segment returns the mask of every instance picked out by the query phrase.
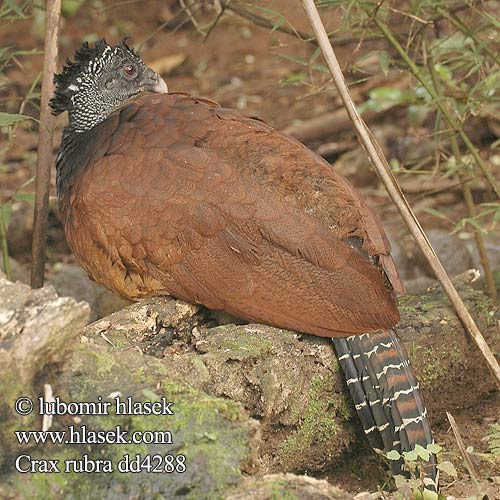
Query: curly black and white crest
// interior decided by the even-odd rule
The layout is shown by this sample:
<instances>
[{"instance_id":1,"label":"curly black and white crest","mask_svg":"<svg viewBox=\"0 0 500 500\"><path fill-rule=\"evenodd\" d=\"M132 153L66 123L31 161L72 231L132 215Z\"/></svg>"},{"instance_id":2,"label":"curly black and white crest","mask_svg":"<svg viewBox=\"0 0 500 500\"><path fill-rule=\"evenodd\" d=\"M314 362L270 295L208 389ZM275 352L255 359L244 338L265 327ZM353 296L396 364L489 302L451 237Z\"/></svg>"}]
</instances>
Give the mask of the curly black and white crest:
<instances>
[{"instance_id":1,"label":"curly black and white crest","mask_svg":"<svg viewBox=\"0 0 500 500\"><path fill-rule=\"evenodd\" d=\"M54 95L49 104L53 114L57 115L65 111L70 111L73 107L72 98L75 92L79 90L86 76L98 73L101 69L106 67L107 63L113 58L118 56L122 58L131 57L140 61L140 57L138 53L128 46L125 38L115 46L110 46L103 37L96 42L94 47L89 46L88 42L83 43L80 49L75 51L74 58L74 62L67 59L62 72L54 75L54 82L56 87Z\"/></svg>"}]
</instances>

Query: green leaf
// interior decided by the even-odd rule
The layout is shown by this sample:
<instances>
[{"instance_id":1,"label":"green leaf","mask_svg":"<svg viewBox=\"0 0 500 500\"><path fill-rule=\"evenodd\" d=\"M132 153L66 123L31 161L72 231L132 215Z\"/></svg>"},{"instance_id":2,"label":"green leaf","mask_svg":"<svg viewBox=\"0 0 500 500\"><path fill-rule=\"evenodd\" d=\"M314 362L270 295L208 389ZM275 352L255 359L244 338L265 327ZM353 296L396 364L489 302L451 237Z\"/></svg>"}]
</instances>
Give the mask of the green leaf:
<instances>
[{"instance_id":1,"label":"green leaf","mask_svg":"<svg viewBox=\"0 0 500 500\"><path fill-rule=\"evenodd\" d=\"M469 218L468 217L467 222L477 230L483 232L484 232L484 229L480 222L473 218Z\"/></svg>"},{"instance_id":2,"label":"green leaf","mask_svg":"<svg viewBox=\"0 0 500 500\"><path fill-rule=\"evenodd\" d=\"M286 19L283 17L282 17L278 19L274 24L271 31L274 31L283 25Z\"/></svg>"},{"instance_id":3,"label":"green leaf","mask_svg":"<svg viewBox=\"0 0 500 500\"><path fill-rule=\"evenodd\" d=\"M500 223L500 207L496 212L493 218L493 225L496 225L499 221Z\"/></svg>"},{"instance_id":4,"label":"green leaf","mask_svg":"<svg viewBox=\"0 0 500 500\"><path fill-rule=\"evenodd\" d=\"M12 213L12 204L10 203L3 204L5 205L0 204L0 220L3 224L6 229L9 224L11 219Z\"/></svg>"},{"instance_id":5,"label":"green leaf","mask_svg":"<svg viewBox=\"0 0 500 500\"><path fill-rule=\"evenodd\" d=\"M378 112L383 111L397 105L406 104L412 101L413 97L410 93L400 89L386 86L387 87L378 87L369 91L369 99L367 102L370 108Z\"/></svg>"},{"instance_id":6,"label":"green leaf","mask_svg":"<svg viewBox=\"0 0 500 500\"><path fill-rule=\"evenodd\" d=\"M35 197L36 196L32 193L18 193L13 196L13 198L17 201L24 201L33 202Z\"/></svg>"},{"instance_id":7,"label":"green leaf","mask_svg":"<svg viewBox=\"0 0 500 500\"><path fill-rule=\"evenodd\" d=\"M425 461L429 461L430 457L430 452L420 445L418 444L415 445L415 450L414 450L421 459Z\"/></svg>"},{"instance_id":8,"label":"green leaf","mask_svg":"<svg viewBox=\"0 0 500 500\"><path fill-rule=\"evenodd\" d=\"M401 457L400 453L396 450L391 450L385 455L387 459L397 461L395 460L399 460Z\"/></svg>"},{"instance_id":9,"label":"green leaf","mask_svg":"<svg viewBox=\"0 0 500 500\"><path fill-rule=\"evenodd\" d=\"M488 446L490 450L493 455L500 455L500 424L494 424L490 425L490 427L486 434L488 442Z\"/></svg>"},{"instance_id":10,"label":"green leaf","mask_svg":"<svg viewBox=\"0 0 500 500\"><path fill-rule=\"evenodd\" d=\"M281 53L277 52L275 52L275 54L287 60L303 66L310 67L323 73L328 73L329 75L329 71L327 67L323 65L317 64L310 65L309 62L302 58L296 57Z\"/></svg>"},{"instance_id":11,"label":"green leaf","mask_svg":"<svg viewBox=\"0 0 500 500\"><path fill-rule=\"evenodd\" d=\"M488 19L496 28L500 29L500 20L488 13L484 12L481 14Z\"/></svg>"},{"instance_id":12,"label":"green leaf","mask_svg":"<svg viewBox=\"0 0 500 500\"><path fill-rule=\"evenodd\" d=\"M389 70L389 57L387 51L380 51L379 56L379 64L382 71L385 76L388 76Z\"/></svg>"},{"instance_id":13,"label":"green leaf","mask_svg":"<svg viewBox=\"0 0 500 500\"><path fill-rule=\"evenodd\" d=\"M429 452L436 454L442 451L442 447L439 445L435 443L430 443L432 444L428 444L426 448Z\"/></svg>"},{"instance_id":14,"label":"green leaf","mask_svg":"<svg viewBox=\"0 0 500 500\"><path fill-rule=\"evenodd\" d=\"M75 15L85 2L85 0L63 0L62 3L61 8L62 12L65 17L72 17Z\"/></svg>"},{"instance_id":15,"label":"green leaf","mask_svg":"<svg viewBox=\"0 0 500 500\"><path fill-rule=\"evenodd\" d=\"M17 114L13 114L2 112L0 112L0 127L7 126L11 125L24 120L31 119L31 117L23 115Z\"/></svg>"},{"instance_id":16,"label":"green leaf","mask_svg":"<svg viewBox=\"0 0 500 500\"><path fill-rule=\"evenodd\" d=\"M439 500L439 496L437 492L428 489L424 489L422 493L422 498L425 500Z\"/></svg>"},{"instance_id":17,"label":"green leaf","mask_svg":"<svg viewBox=\"0 0 500 500\"><path fill-rule=\"evenodd\" d=\"M22 10L17 4L14 0L6 0L7 5L11 8L10 9L14 11L19 17L23 18L27 17L23 14Z\"/></svg>"},{"instance_id":18,"label":"green leaf","mask_svg":"<svg viewBox=\"0 0 500 500\"><path fill-rule=\"evenodd\" d=\"M416 451L412 450L403 453L403 457L405 462L415 462L418 458L418 454Z\"/></svg>"},{"instance_id":19,"label":"green leaf","mask_svg":"<svg viewBox=\"0 0 500 500\"><path fill-rule=\"evenodd\" d=\"M401 171L402 169L401 165L398 159L396 158L391 158L389 162L390 166L392 171L396 173Z\"/></svg>"},{"instance_id":20,"label":"green leaf","mask_svg":"<svg viewBox=\"0 0 500 500\"><path fill-rule=\"evenodd\" d=\"M426 207L422 210L425 212L436 217L440 218L444 220L448 220L447 216L440 211L430 207Z\"/></svg>"},{"instance_id":21,"label":"green leaf","mask_svg":"<svg viewBox=\"0 0 500 500\"><path fill-rule=\"evenodd\" d=\"M394 478L395 484L398 489L402 488L406 485L408 485L408 481L404 476L400 475L395 475ZM396 450L391 450L394 451Z\"/></svg>"},{"instance_id":22,"label":"green leaf","mask_svg":"<svg viewBox=\"0 0 500 500\"><path fill-rule=\"evenodd\" d=\"M158 401L160 398L153 390L149 389L146 388L141 391L142 393L148 400L153 401Z\"/></svg>"},{"instance_id":23,"label":"green leaf","mask_svg":"<svg viewBox=\"0 0 500 500\"><path fill-rule=\"evenodd\" d=\"M298 85L303 84L305 80L306 82L307 77L306 73L305 73L301 71L297 72L294 72L289 74L289 75L282 79L280 83L285 86L290 85Z\"/></svg>"},{"instance_id":24,"label":"green leaf","mask_svg":"<svg viewBox=\"0 0 500 500\"><path fill-rule=\"evenodd\" d=\"M449 461L445 461L438 464L436 465L437 469L454 478L457 478L458 476L455 466L450 462Z\"/></svg>"}]
</instances>

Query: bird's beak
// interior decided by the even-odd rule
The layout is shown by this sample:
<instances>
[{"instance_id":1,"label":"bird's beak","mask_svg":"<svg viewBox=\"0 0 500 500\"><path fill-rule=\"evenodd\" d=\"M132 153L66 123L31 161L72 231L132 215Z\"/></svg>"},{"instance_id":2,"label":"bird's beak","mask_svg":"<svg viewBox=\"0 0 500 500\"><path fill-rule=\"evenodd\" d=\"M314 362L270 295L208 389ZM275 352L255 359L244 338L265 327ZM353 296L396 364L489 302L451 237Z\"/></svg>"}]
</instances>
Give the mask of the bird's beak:
<instances>
[{"instance_id":1,"label":"bird's beak","mask_svg":"<svg viewBox=\"0 0 500 500\"><path fill-rule=\"evenodd\" d=\"M151 88L152 92L161 93L168 93L168 87L165 81L158 74L158 82Z\"/></svg>"},{"instance_id":2,"label":"bird's beak","mask_svg":"<svg viewBox=\"0 0 500 500\"><path fill-rule=\"evenodd\" d=\"M160 75L151 68L147 68L144 79L144 84L143 89L149 91L157 93L168 93L168 89L167 85Z\"/></svg>"}]
</instances>

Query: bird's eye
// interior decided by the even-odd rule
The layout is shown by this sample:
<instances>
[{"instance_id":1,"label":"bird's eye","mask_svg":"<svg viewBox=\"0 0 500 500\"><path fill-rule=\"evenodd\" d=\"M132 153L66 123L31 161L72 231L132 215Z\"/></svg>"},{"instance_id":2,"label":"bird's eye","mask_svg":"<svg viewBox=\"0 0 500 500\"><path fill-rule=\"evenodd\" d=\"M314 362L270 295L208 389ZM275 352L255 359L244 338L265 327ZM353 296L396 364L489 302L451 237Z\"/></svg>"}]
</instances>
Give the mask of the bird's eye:
<instances>
[{"instance_id":1,"label":"bird's eye","mask_svg":"<svg viewBox=\"0 0 500 500\"><path fill-rule=\"evenodd\" d=\"M136 74L136 68L135 66L130 64L131 65L128 65L124 66L123 71L126 76L132 76Z\"/></svg>"}]
</instances>

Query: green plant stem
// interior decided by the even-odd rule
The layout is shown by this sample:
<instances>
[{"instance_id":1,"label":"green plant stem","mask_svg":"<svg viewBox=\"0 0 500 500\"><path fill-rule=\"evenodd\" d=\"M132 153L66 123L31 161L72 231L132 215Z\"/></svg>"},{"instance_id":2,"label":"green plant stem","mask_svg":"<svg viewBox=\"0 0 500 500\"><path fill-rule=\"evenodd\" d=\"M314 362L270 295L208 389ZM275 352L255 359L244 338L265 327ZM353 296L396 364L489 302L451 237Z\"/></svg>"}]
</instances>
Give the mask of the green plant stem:
<instances>
[{"instance_id":1,"label":"green plant stem","mask_svg":"<svg viewBox=\"0 0 500 500\"><path fill-rule=\"evenodd\" d=\"M488 182L499 199L500 199L500 187L492 174L480 155L479 152L465 132L462 126L453 116L445 104L446 100L440 97L432 86L427 82L422 73L393 35L387 25L371 13L368 8L364 8L365 12L401 57L412 73L422 85L433 99L447 122L450 128L458 133Z\"/></svg>"},{"instance_id":2,"label":"green plant stem","mask_svg":"<svg viewBox=\"0 0 500 500\"><path fill-rule=\"evenodd\" d=\"M3 270L8 279L11 280L11 273L9 255L7 236L7 231L5 223L4 212L4 206L0 204L0 243L2 255Z\"/></svg>"},{"instance_id":3,"label":"green plant stem","mask_svg":"<svg viewBox=\"0 0 500 500\"><path fill-rule=\"evenodd\" d=\"M497 292L489 258L485 247L483 235L478 228L473 227L474 235L480 258L481 266L482 266L487 286L488 293L494 305L497 305ZM469 217L475 220L477 212L471 189L470 183L466 181L466 175L459 170L458 173L459 178L462 183L462 190ZM428 67L436 93L441 100L443 98L442 91L439 79L434 69L434 63L431 56L428 59ZM458 163L461 161L461 153L455 133L449 136L452 153Z\"/></svg>"},{"instance_id":4,"label":"green plant stem","mask_svg":"<svg viewBox=\"0 0 500 500\"><path fill-rule=\"evenodd\" d=\"M500 388L500 366L468 310L446 272L402 192L386 159L380 147L359 114L353 101L340 66L316 6L313 0L301 0L310 24L314 32L341 99L352 122L362 147L376 169L390 196L438 279L464 326L476 344L493 376L498 388Z\"/></svg>"},{"instance_id":5,"label":"green plant stem","mask_svg":"<svg viewBox=\"0 0 500 500\"><path fill-rule=\"evenodd\" d=\"M230 11L239 16L252 22L257 26L274 31L278 31L297 37L306 42L315 45L317 44L316 40L313 34L309 33L284 25L276 26L274 22L254 12L248 10L235 3L229 4L230 0L223 0L221 3L222 7ZM358 37L349 35L345 36L340 36L334 33L329 33L329 36L336 45L337 46L342 46L360 43ZM364 40L370 40L375 39L378 37L365 37Z\"/></svg>"},{"instance_id":6,"label":"green plant stem","mask_svg":"<svg viewBox=\"0 0 500 500\"><path fill-rule=\"evenodd\" d=\"M480 257L481 264L483 268L484 273L487 286L488 294L495 306L498 304L496 287L489 259L484 242L483 236L480 230L474 228L474 234ZM475 205L469 183L464 183L463 188L463 192L464 198L470 218L475 218L477 214Z\"/></svg>"},{"instance_id":7,"label":"green plant stem","mask_svg":"<svg viewBox=\"0 0 500 500\"><path fill-rule=\"evenodd\" d=\"M468 26L464 24L458 15L456 14L445 12L447 11L438 7L438 12L445 18L450 22L460 31L465 35L473 40L476 47L482 45L482 49L492 60L492 62L500 65L500 60L498 56L485 44L481 44L478 40L474 33L470 30Z\"/></svg>"}]
</instances>

